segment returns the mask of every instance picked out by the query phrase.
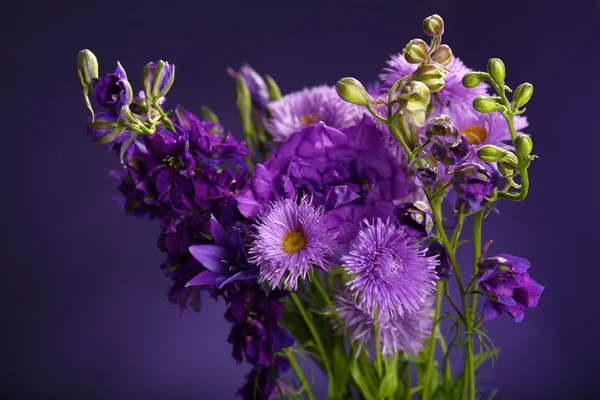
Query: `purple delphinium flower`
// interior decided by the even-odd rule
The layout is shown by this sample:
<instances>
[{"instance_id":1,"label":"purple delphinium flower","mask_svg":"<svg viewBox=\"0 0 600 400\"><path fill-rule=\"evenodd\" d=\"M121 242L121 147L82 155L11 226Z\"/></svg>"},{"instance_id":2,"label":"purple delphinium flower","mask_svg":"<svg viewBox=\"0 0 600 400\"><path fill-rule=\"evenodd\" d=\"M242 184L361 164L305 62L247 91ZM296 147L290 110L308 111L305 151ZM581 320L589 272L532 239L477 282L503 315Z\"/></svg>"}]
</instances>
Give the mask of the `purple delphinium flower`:
<instances>
[{"instance_id":1,"label":"purple delphinium flower","mask_svg":"<svg viewBox=\"0 0 600 400\"><path fill-rule=\"evenodd\" d=\"M233 325L227 341L233 345L232 355L238 364L245 360L254 365L269 367L273 362L274 354L293 344L293 339L291 335L277 324L283 312L283 306L279 300L286 293L276 290L267 295L260 285L255 282L248 284L237 282L239 289L230 294L227 299L230 305L224 317Z\"/></svg>"},{"instance_id":2,"label":"purple delphinium flower","mask_svg":"<svg viewBox=\"0 0 600 400\"><path fill-rule=\"evenodd\" d=\"M422 348L427 337L432 336L434 297L428 296L417 311L403 316L395 316L384 323L380 323L378 327L378 342L383 356L390 357L401 352L417 355ZM335 297L333 303L335 308L350 335L350 340L357 343L360 349L373 339L375 321L372 315L363 311L356 302L346 295ZM338 332L343 332L337 321L331 321Z\"/></svg>"},{"instance_id":3,"label":"purple delphinium flower","mask_svg":"<svg viewBox=\"0 0 600 400\"><path fill-rule=\"evenodd\" d=\"M249 90L253 104L258 110L264 110L269 102L269 95L265 81L249 64L243 64L237 72L229 67L227 70L228 74L235 79L238 73L242 78Z\"/></svg>"},{"instance_id":4,"label":"purple delphinium flower","mask_svg":"<svg viewBox=\"0 0 600 400\"><path fill-rule=\"evenodd\" d=\"M119 62L117 63L117 67L114 73L107 74L101 78L96 78L92 79L92 87L99 105L109 110L117 115L123 106L128 106L133 101L133 95L130 83L127 81L127 77L125 71Z\"/></svg>"},{"instance_id":5,"label":"purple delphinium flower","mask_svg":"<svg viewBox=\"0 0 600 400\"><path fill-rule=\"evenodd\" d=\"M416 238L424 238L430 235L433 225L433 221L431 217L431 209L427 203L420 201L413 202L415 203L409 202L398 205L394 210L394 214L397 218L397 222L400 228L410 235Z\"/></svg>"},{"instance_id":6,"label":"purple delphinium flower","mask_svg":"<svg viewBox=\"0 0 600 400\"><path fill-rule=\"evenodd\" d=\"M89 117L86 126L87 133L93 138L94 142L107 143L122 143L130 137L132 131L117 127L118 114L116 113L106 112L108 113L95 113L94 118Z\"/></svg>"},{"instance_id":7,"label":"purple delphinium flower","mask_svg":"<svg viewBox=\"0 0 600 400\"><path fill-rule=\"evenodd\" d=\"M350 291L362 310L372 315L378 310L377 321L384 323L391 319L415 312L420 309L426 297L435 290L437 276L435 272L437 261L435 257L427 257L424 250L419 250L419 244L408 234L394 226L394 224L377 219L373 224L365 220L365 225L351 244L349 253L342 256L342 263L347 273L353 275L353 279L347 283Z\"/></svg>"},{"instance_id":8,"label":"purple delphinium flower","mask_svg":"<svg viewBox=\"0 0 600 400\"><path fill-rule=\"evenodd\" d=\"M305 196L298 202L294 199L284 199L273 203L259 216L255 226L254 240L249 252L251 256L250 261L259 265L261 279L268 281L272 288L282 286L288 290L296 290L298 278L305 279L313 264L326 271L337 253L336 232L327 228L324 223L322 207L314 207L311 200Z\"/></svg>"},{"instance_id":9,"label":"purple delphinium flower","mask_svg":"<svg viewBox=\"0 0 600 400\"><path fill-rule=\"evenodd\" d=\"M238 391L236 395L246 400L269 400L280 397L288 393L288 385L283 381L278 378L289 369L290 365L286 357L276 357L273 364L269 368L261 367L255 367L245 376L245 383Z\"/></svg>"},{"instance_id":10,"label":"purple delphinium flower","mask_svg":"<svg viewBox=\"0 0 600 400\"><path fill-rule=\"evenodd\" d=\"M487 95L487 84L481 84L475 88L465 88L462 84L462 79L465 74L473 71L467 68L459 58L453 57L451 62L445 67L451 71L444 76L445 86L437 93L437 97L443 102L470 104L475 97L481 95ZM380 75L380 79L388 90L401 78L411 73L417 68L418 64L409 64L401 53L399 53L391 56L387 63L388 65Z\"/></svg>"},{"instance_id":11,"label":"purple delphinium flower","mask_svg":"<svg viewBox=\"0 0 600 400\"><path fill-rule=\"evenodd\" d=\"M321 122L330 127L340 129L356 124L361 120L364 114L362 107L346 102L339 97L334 87L322 85L287 94L277 101L270 103L268 107L271 117L267 126L269 131L277 141L284 141L294 133L308 126Z\"/></svg>"},{"instance_id":12,"label":"purple delphinium flower","mask_svg":"<svg viewBox=\"0 0 600 400\"><path fill-rule=\"evenodd\" d=\"M528 260L507 254L499 254L495 257L487 258L480 263L478 272L475 278L475 282L480 284L480 289L488 299L484 307L484 321L492 320L505 312L512 316L515 322L521 322L524 317L524 310L536 306L545 287L532 280L527 271L531 265Z\"/></svg>"},{"instance_id":13,"label":"purple delphinium flower","mask_svg":"<svg viewBox=\"0 0 600 400\"><path fill-rule=\"evenodd\" d=\"M460 166L454 170L453 179L453 189L459 198L467 202L471 210L478 210L485 198L490 195L497 184L497 174L492 170L480 164L474 163L467 163Z\"/></svg>"},{"instance_id":14,"label":"purple delphinium flower","mask_svg":"<svg viewBox=\"0 0 600 400\"><path fill-rule=\"evenodd\" d=\"M476 153L471 151L473 144L467 139L465 135L461 134L458 140L442 144L438 143L434 143L431 147L431 153L434 157L436 159L445 165L456 165L461 163L469 158L469 156Z\"/></svg>"},{"instance_id":15,"label":"purple delphinium flower","mask_svg":"<svg viewBox=\"0 0 600 400\"><path fill-rule=\"evenodd\" d=\"M452 268L447 250L439 241L434 241L429 244L425 255L429 257L437 257L438 263L436 268L436 272L439 278L443 280L448 280L452 272Z\"/></svg>"},{"instance_id":16,"label":"purple delphinium flower","mask_svg":"<svg viewBox=\"0 0 600 400\"><path fill-rule=\"evenodd\" d=\"M199 244L190 246L189 250L192 256L202 264L207 270L202 272L190 280L185 287L200 285L216 285L218 289L231 282L237 280L248 280L258 277L258 269L255 265L247 263L247 255L243 245L239 229L234 229L231 235L227 233L215 218L211 215L210 226L210 233L215 244Z\"/></svg>"}]
</instances>

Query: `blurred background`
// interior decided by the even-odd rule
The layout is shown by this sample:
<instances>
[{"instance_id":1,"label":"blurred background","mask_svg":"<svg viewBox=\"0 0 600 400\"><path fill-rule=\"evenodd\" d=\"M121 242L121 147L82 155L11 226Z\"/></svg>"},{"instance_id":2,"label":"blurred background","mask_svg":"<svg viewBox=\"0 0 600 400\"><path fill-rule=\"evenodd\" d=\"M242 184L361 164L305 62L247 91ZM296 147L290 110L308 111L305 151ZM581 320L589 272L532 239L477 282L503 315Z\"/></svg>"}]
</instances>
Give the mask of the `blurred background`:
<instances>
[{"instance_id":1,"label":"blurred background","mask_svg":"<svg viewBox=\"0 0 600 400\"><path fill-rule=\"evenodd\" d=\"M239 136L232 81L224 70L248 62L260 73L270 73L285 93L321 83L333 85L340 77L353 76L364 82L375 80L389 55L400 51L411 38L423 37L421 21L434 12L446 19L445 40L466 65L476 70L484 69L489 57L500 57L507 65L507 82L512 88L525 81L533 82L536 91L527 111L535 153L541 157L530 167L532 186L529 198L523 203L502 203L500 216L491 215L484 226L484 240L494 239L492 253L506 252L529 258L533 265L531 275L547 288L537 308L529 310L520 325L505 316L488 324L489 334L502 351L494 367L481 370L479 387L499 390L496 399L590 399L600 395L597 378L600 355L596 324L597 283L600 277L597 190L598 108L598 5L590 1L496 1L454 0L404 1L192 2L147 0L142 2L13 2L2 18L1 113L3 234L0 315L0 393L3 399L79 398L84 399L232 399L248 368L231 359L223 304L204 298L201 312L180 317L178 307L169 304L165 295L170 284L158 267L164 257L157 249L158 225L126 216L111 198L117 194L115 181L107 175L119 163L101 146L92 144L83 127L88 115L72 68L78 50L89 47L99 59L101 74L113 71L117 59L126 68L135 90L140 90L139 72L147 62L161 58L177 64L177 77L167 100L170 106L180 103L197 112L204 103L213 109L227 128ZM318 373L314 379L319 399L325 398L326 381ZM468 263L470 252L465 246L460 256Z\"/></svg>"}]
</instances>

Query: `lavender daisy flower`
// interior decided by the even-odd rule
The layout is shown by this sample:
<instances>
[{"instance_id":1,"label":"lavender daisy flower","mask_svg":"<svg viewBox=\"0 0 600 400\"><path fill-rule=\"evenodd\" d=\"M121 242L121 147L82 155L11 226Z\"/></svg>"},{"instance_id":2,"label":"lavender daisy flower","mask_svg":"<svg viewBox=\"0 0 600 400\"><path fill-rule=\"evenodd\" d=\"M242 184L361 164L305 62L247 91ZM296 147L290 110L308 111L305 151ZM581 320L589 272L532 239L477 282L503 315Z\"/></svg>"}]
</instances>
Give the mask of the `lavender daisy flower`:
<instances>
[{"instance_id":1,"label":"lavender daisy flower","mask_svg":"<svg viewBox=\"0 0 600 400\"><path fill-rule=\"evenodd\" d=\"M390 357L401 352L417 355L423 347L425 339L430 336L433 328L434 300L433 296L428 296L418 310L411 314L407 314L402 317L398 316L378 325L378 338L379 346L384 357ZM363 348L373 337L375 318L361 310L357 303L347 296L338 296L334 301L334 306L350 335L350 339L358 344L359 348ZM341 327L334 321L334 327L341 332Z\"/></svg>"},{"instance_id":2,"label":"lavender daisy flower","mask_svg":"<svg viewBox=\"0 0 600 400\"><path fill-rule=\"evenodd\" d=\"M291 93L267 105L271 115L271 119L268 124L268 129L275 139L283 142L295 132L322 121L329 127L341 129L359 123L364 113L362 107L341 100L334 87L323 85Z\"/></svg>"},{"instance_id":3,"label":"lavender daisy flower","mask_svg":"<svg viewBox=\"0 0 600 400\"><path fill-rule=\"evenodd\" d=\"M450 71L444 77L445 86L437 93L437 97L444 102L459 103L466 103L470 105L471 101L477 96L487 94L487 84L481 84L474 88L465 88L462 84L462 78L467 73L472 72L472 70L466 67L462 61L457 57L453 57L451 62L446 66ZM401 53L392 56L387 62L388 65L379 76L385 87L389 90L396 81L411 73L417 68L418 64L409 64Z\"/></svg>"},{"instance_id":4,"label":"lavender daisy flower","mask_svg":"<svg viewBox=\"0 0 600 400\"><path fill-rule=\"evenodd\" d=\"M305 196L297 203L295 199L286 199L272 203L268 209L258 217L253 245L249 251L250 256L249 261L260 265L260 278L269 282L272 287L277 287L281 285L288 290L296 290L298 278L305 279L313 264L324 270L328 269L337 250L336 233L325 226L322 207L314 208L311 199Z\"/></svg>"},{"instance_id":5,"label":"lavender daisy flower","mask_svg":"<svg viewBox=\"0 0 600 400\"><path fill-rule=\"evenodd\" d=\"M437 261L435 257L427 257L424 251L419 249L419 245L412 236L394 226L389 220L385 222L379 218L372 224L365 220L365 225L356 238L351 244L349 253L341 257L347 273L355 275L353 279L347 283L351 292L362 310L373 316L378 309L378 321L383 324L393 318L402 317L406 314L414 313L421 308L425 298L435 290L435 282L437 278L435 271Z\"/></svg>"}]
</instances>

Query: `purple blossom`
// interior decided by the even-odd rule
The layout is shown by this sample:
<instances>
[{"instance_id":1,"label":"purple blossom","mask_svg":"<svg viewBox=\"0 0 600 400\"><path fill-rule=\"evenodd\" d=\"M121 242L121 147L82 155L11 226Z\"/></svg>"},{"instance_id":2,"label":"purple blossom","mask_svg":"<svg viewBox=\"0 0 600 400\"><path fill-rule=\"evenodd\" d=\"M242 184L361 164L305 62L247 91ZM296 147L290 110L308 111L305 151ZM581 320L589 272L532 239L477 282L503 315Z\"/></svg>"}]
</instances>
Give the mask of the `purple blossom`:
<instances>
[{"instance_id":1,"label":"purple blossom","mask_svg":"<svg viewBox=\"0 0 600 400\"><path fill-rule=\"evenodd\" d=\"M284 381L278 378L289 369L289 361L283 357L276 357L273 364L269 368L261 367L255 367L245 376L245 384L238 390L237 395L245 400L270 400L290 393L288 386Z\"/></svg>"},{"instance_id":2,"label":"purple blossom","mask_svg":"<svg viewBox=\"0 0 600 400\"><path fill-rule=\"evenodd\" d=\"M255 226L254 242L249 252L251 256L250 261L259 265L261 279L268 281L272 288L282 286L288 290L296 290L298 278L305 279L313 264L326 271L337 253L336 232L328 229L324 223L323 208L319 207L315 208L308 197L303 197L298 204L295 199L285 199L275 202L259 216Z\"/></svg>"},{"instance_id":3,"label":"purple blossom","mask_svg":"<svg viewBox=\"0 0 600 400\"><path fill-rule=\"evenodd\" d=\"M454 171L453 180L453 188L458 197L466 202L472 210L477 210L486 197L490 195L497 184L497 175L494 170L490 170L482 165L475 163L468 163L460 166Z\"/></svg>"},{"instance_id":4,"label":"purple blossom","mask_svg":"<svg viewBox=\"0 0 600 400\"><path fill-rule=\"evenodd\" d=\"M353 279L347 283L350 291L362 310L373 316L378 309L378 321L384 323L391 319L415 312L420 309L426 297L434 291L437 278L435 271L437 261L435 257L427 257L424 251L419 249L419 244L410 236L390 223L378 219L373 223L365 222L364 228L360 231L357 237L351 244L349 253L341 257L347 274L353 275Z\"/></svg>"},{"instance_id":5,"label":"purple blossom","mask_svg":"<svg viewBox=\"0 0 600 400\"><path fill-rule=\"evenodd\" d=\"M211 216L210 225L210 233L215 244L199 244L190 246L189 250L192 256L202 264L207 270L200 273L190 280L185 287L200 285L216 285L219 290L225 285L236 280L248 280L258 277L258 268L254 265L248 264L246 252L243 245L239 229L234 229L232 233L228 234L214 217L215 216Z\"/></svg>"},{"instance_id":6,"label":"purple blossom","mask_svg":"<svg viewBox=\"0 0 600 400\"><path fill-rule=\"evenodd\" d=\"M436 272L439 278L443 280L448 280L452 272L452 267L447 250L439 241L432 241L428 246L427 250L425 254L428 257L437 257L438 263L436 267Z\"/></svg>"},{"instance_id":7,"label":"purple blossom","mask_svg":"<svg viewBox=\"0 0 600 400\"><path fill-rule=\"evenodd\" d=\"M443 144L435 143L431 146L431 152L434 157L444 165L456 165L461 163L469 158L469 156L476 153L471 151L472 147L472 143L468 140L464 134L461 134L458 140L449 142Z\"/></svg>"},{"instance_id":8,"label":"purple blossom","mask_svg":"<svg viewBox=\"0 0 600 400\"><path fill-rule=\"evenodd\" d=\"M233 324L228 340L233 346L232 355L239 365L244 359L255 366L269 367L274 361L274 354L293 344L293 339L290 334L277 324L283 312L283 306L279 300L285 292L272 291L268 296L258 283L247 284L239 282L239 289L228 297L230 305L225 315L226 320Z\"/></svg>"},{"instance_id":9,"label":"purple blossom","mask_svg":"<svg viewBox=\"0 0 600 400\"><path fill-rule=\"evenodd\" d=\"M308 126L322 122L330 127L340 129L359 123L365 113L362 107L346 102L339 97L334 87L322 85L287 94L277 101L270 103L268 107L271 117L267 126L269 131L277 141L285 141L294 133Z\"/></svg>"},{"instance_id":10,"label":"purple blossom","mask_svg":"<svg viewBox=\"0 0 600 400\"><path fill-rule=\"evenodd\" d=\"M527 271L531 265L528 260L507 254L499 254L495 257L487 258L480 263L478 272L475 278L475 282L480 284L480 289L488 299L484 307L484 321L492 320L505 312L512 316L516 322L520 322L524 317L524 310L536 306L545 287L532 280Z\"/></svg>"},{"instance_id":11,"label":"purple blossom","mask_svg":"<svg viewBox=\"0 0 600 400\"><path fill-rule=\"evenodd\" d=\"M397 206L394 210L394 215L396 216L399 227L407 233L415 238L424 238L430 236L433 225L433 221L431 217L431 210L428 204L420 201L413 202L408 202Z\"/></svg>"},{"instance_id":12,"label":"purple blossom","mask_svg":"<svg viewBox=\"0 0 600 400\"><path fill-rule=\"evenodd\" d=\"M133 101L133 95L130 83L127 81L127 77L125 71L119 62L117 63L117 67L114 73L107 74L102 78L96 78L92 79L92 87L99 105L117 114L123 106L128 106Z\"/></svg>"}]
</instances>

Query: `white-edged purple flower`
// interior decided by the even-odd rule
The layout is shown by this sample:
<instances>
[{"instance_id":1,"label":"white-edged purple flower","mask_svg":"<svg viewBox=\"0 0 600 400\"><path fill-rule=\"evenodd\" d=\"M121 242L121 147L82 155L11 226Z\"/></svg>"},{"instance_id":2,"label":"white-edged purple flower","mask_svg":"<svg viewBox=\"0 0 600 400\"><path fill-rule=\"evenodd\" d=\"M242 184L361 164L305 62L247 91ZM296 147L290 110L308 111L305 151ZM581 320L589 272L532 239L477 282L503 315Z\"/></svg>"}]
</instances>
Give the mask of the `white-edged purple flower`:
<instances>
[{"instance_id":1,"label":"white-edged purple flower","mask_svg":"<svg viewBox=\"0 0 600 400\"><path fill-rule=\"evenodd\" d=\"M308 126L321 122L332 128L342 129L360 122L365 112L362 107L346 102L340 98L336 91L335 87L321 85L288 94L268 105L271 117L268 123L268 129L276 141L284 141L294 133Z\"/></svg>"},{"instance_id":2,"label":"white-edged purple flower","mask_svg":"<svg viewBox=\"0 0 600 400\"><path fill-rule=\"evenodd\" d=\"M415 239L389 221L385 222L378 218L373 224L365 220L365 224L350 246L349 252L341 257L347 274L353 275L353 279L346 284L361 309L373 316L378 309L377 319L380 323L415 312L421 308L425 298L435 290L437 277L435 270L437 263L436 257L427 257Z\"/></svg>"},{"instance_id":3,"label":"white-edged purple flower","mask_svg":"<svg viewBox=\"0 0 600 400\"><path fill-rule=\"evenodd\" d=\"M282 286L287 290L296 290L298 278L305 279L313 264L326 271L339 250L336 240L337 232L327 229L324 219L324 212L322 207L314 208L311 198L304 196L299 203L294 199L285 199L271 203L269 207L259 216L255 225L256 231L253 235L253 244L249 251L250 261L260 266L260 278L269 282L273 288Z\"/></svg>"},{"instance_id":4,"label":"white-edged purple flower","mask_svg":"<svg viewBox=\"0 0 600 400\"><path fill-rule=\"evenodd\" d=\"M424 345L425 339L431 335L433 326L434 304L434 296L428 296L418 310L411 314L407 314L402 317L397 316L384 323L380 323L378 329L378 341L383 356L390 357L401 352L417 355ZM374 318L369 314L364 312L355 301L346 295L335 297L333 303L336 311L340 316L350 336L350 340L356 343L361 348L368 345L374 334ZM341 328L335 319L332 323L338 332L342 332Z\"/></svg>"}]
</instances>

